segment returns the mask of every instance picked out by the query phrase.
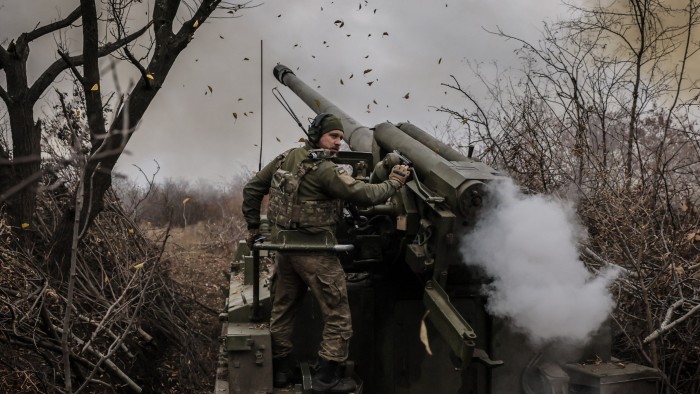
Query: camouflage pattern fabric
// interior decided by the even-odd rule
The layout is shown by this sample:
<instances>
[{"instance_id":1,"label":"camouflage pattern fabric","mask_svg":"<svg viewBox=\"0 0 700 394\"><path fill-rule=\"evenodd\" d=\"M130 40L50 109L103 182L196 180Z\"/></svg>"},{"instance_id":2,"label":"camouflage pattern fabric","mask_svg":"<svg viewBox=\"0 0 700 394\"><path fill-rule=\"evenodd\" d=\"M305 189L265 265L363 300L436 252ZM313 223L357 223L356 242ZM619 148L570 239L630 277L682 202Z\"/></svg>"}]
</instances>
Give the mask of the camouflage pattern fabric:
<instances>
[{"instance_id":1,"label":"camouflage pattern fabric","mask_svg":"<svg viewBox=\"0 0 700 394\"><path fill-rule=\"evenodd\" d=\"M306 174L298 187L298 202L323 201L338 199L362 206L374 205L385 201L402 186L400 182L393 180L389 180L376 184L368 184L354 179L342 168L337 166L329 160L320 160L316 169ZM302 162L307 160L312 147L308 146L293 149L280 155L268 164L249 181L244 188L242 210L249 229L259 228L261 205L264 196L270 193L274 174L280 169L291 173L298 171ZM330 231L335 232L335 225L321 225L307 227L299 231L311 234Z\"/></svg>"},{"instance_id":2,"label":"camouflage pattern fabric","mask_svg":"<svg viewBox=\"0 0 700 394\"><path fill-rule=\"evenodd\" d=\"M279 358L292 352L291 337L295 318L308 287L320 305L325 324L319 354L324 360L343 361L347 358L349 340L352 335L351 319L344 272L338 259L333 255L323 255L317 254L297 255L277 253L271 328L273 344L273 358ZM342 200L362 206L367 206L383 203L402 186L397 180L388 180L381 183L371 184L356 180L341 167L326 159L308 159L313 148L308 144L304 147L292 149L277 157L253 177L244 188L242 210L249 229L257 229L260 224L260 214L263 197L270 194L275 174L279 169L293 175L302 168L302 163L312 161L309 172L299 178L299 185L293 185L297 190L295 204L300 205L308 204L314 212L310 215L317 217L331 210L330 205ZM306 244L335 242L335 218L325 223L315 219L305 227L288 230L278 224L272 227L273 242L279 242L283 237L288 244L297 241ZM274 213L286 210L277 203L270 209ZM299 224L304 219L299 215ZM298 214L291 212L290 218Z\"/></svg>"},{"instance_id":3,"label":"camouflage pattern fabric","mask_svg":"<svg viewBox=\"0 0 700 394\"><path fill-rule=\"evenodd\" d=\"M324 327L318 356L328 360L341 362L347 360L349 341L353 333L349 306L345 275L338 258L333 255L294 255L278 253L276 259L275 281L273 298L274 302L270 327L273 342L272 346L273 358L287 356L293 350L292 335L296 316L308 287L319 304L324 323Z\"/></svg>"}]
</instances>

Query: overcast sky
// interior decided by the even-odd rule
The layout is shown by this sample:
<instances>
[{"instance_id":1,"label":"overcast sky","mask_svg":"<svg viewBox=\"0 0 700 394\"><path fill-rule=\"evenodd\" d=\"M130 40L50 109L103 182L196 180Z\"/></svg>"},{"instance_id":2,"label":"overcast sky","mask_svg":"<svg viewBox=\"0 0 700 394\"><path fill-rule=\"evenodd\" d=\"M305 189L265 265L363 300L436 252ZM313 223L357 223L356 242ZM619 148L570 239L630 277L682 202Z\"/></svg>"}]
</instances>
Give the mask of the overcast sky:
<instances>
[{"instance_id":1,"label":"overcast sky","mask_svg":"<svg viewBox=\"0 0 700 394\"><path fill-rule=\"evenodd\" d=\"M440 2L412 0L390 1L356 1L274 0L244 11L236 19L213 19L199 28L192 42L179 58L128 146L129 154L120 158L117 170L131 177L139 176L134 163L149 173L154 171L156 159L161 167L158 179L168 177L225 182L244 168L256 171L259 151L261 104L260 80L261 66L260 44L263 40L263 165L285 149L296 145L302 133L269 92L277 85L304 123L314 113L292 93L273 78L272 69L278 62L287 65L303 80L363 124L370 126L388 120L394 122L409 121L430 132L447 120L447 115L433 111L430 107L444 105L459 110L465 101L439 85L455 75L463 86L477 86L466 62L496 62L501 70L517 64L516 45L486 32L499 26L513 35L534 41L539 37L543 19L552 20L564 12L559 0L469 0ZM0 0L0 40L10 39L40 23L44 24L67 13L79 4L79 0ZM33 45L29 69L33 79L56 57L54 38L49 38ZM132 71L120 73L119 78L123 86L139 75Z\"/></svg>"}]
</instances>

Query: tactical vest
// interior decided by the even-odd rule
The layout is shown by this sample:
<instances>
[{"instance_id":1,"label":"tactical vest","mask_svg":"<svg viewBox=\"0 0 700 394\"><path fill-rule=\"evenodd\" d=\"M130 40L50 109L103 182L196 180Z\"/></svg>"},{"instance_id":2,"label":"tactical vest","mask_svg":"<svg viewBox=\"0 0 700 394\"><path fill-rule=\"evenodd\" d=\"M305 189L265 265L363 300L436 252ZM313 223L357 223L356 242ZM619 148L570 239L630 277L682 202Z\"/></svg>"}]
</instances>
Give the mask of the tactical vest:
<instances>
[{"instance_id":1,"label":"tactical vest","mask_svg":"<svg viewBox=\"0 0 700 394\"><path fill-rule=\"evenodd\" d=\"M267 216L271 222L286 229L299 229L313 227L333 226L339 222L342 214L342 199L307 201L300 202L298 192L305 175L317 169L324 160L305 159L301 162L296 172L285 171L281 168L290 150L282 154L271 182L269 206Z\"/></svg>"}]
</instances>

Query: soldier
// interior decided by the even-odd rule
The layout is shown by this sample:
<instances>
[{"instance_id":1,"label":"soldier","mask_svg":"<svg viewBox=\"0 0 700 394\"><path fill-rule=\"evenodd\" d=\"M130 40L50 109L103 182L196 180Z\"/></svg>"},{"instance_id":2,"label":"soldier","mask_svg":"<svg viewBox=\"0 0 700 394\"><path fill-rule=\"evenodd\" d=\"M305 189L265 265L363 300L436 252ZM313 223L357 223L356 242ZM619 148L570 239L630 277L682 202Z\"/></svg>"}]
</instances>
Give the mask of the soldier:
<instances>
[{"instance_id":1,"label":"soldier","mask_svg":"<svg viewBox=\"0 0 700 394\"><path fill-rule=\"evenodd\" d=\"M278 156L253 177L246 185L243 192L243 212L248 228L248 242L251 246L259 228L261 202L265 194L270 194L268 217L273 224L272 239L291 237L305 244L336 244L335 228L342 216L343 201L365 206L384 202L403 186L411 170L405 165L394 166L387 181L373 185L356 180L341 167L328 160L339 151L344 135L342 122L335 115L320 113L309 126L308 139L305 146L289 150ZM348 358L349 340L353 333L344 271L337 257L331 253L276 253L277 272L270 326L275 387L287 386L291 377L290 355L293 347L291 340L295 317L308 287L320 306L324 324L317 368L312 381L313 392L347 393L356 389L354 381L338 378L338 366Z\"/></svg>"}]
</instances>

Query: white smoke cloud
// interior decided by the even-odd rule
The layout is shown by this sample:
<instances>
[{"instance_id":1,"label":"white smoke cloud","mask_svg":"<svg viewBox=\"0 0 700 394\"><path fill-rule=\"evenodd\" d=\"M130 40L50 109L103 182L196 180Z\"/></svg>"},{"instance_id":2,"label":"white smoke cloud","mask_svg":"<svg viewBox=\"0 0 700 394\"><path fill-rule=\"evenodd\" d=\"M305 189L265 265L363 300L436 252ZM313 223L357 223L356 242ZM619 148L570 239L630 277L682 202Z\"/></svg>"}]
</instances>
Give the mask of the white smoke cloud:
<instances>
[{"instance_id":1,"label":"white smoke cloud","mask_svg":"<svg viewBox=\"0 0 700 394\"><path fill-rule=\"evenodd\" d=\"M494 198L472 233L468 234L463 241L461 250L467 263L482 267L494 281L484 289L488 296L487 308L491 314L509 319L516 328L527 334L533 343L540 344L557 340L566 340L582 344L602 325L615 304L606 286L619 274L614 270L608 270L593 278L579 258L576 246L582 235L581 227L576 223L574 211L569 203L539 195L524 195L511 180L493 183L490 190Z\"/></svg>"}]
</instances>

